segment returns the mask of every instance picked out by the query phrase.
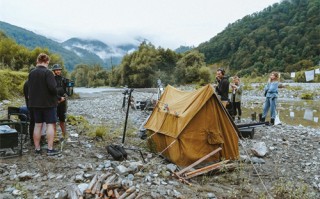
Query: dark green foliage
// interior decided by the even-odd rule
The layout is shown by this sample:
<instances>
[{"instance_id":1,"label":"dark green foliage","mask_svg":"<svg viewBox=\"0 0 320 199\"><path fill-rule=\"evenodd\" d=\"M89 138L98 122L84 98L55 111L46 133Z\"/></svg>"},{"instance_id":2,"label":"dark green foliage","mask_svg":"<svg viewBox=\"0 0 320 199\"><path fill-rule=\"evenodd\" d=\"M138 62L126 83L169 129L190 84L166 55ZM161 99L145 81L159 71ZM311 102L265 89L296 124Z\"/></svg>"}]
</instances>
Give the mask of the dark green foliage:
<instances>
[{"instance_id":1,"label":"dark green foliage","mask_svg":"<svg viewBox=\"0 0 320 199\"><path fill-rule=\"evenodd\" d=\"M207 64L211 64L221 62L227 62L232 73L239 72L244 75L250 75L250 71L256 68L256 73L260 75L274 71L285 71L290 72L299 70L314 66L320 59L320 17L319 13L320 7L320 0L286 0L268 7L262 11L245 17L228 26L225 30L214 37L209 41L201 44L196 48L205 55Z\"/></svg>"},{"instance_id":2,"label":"dark green foliage","mask_svg":"<svg viewBox=\"0 0 320 199\"><path fill-rule=\"evenodd\" d=\"M0 100L10 99L11 98L16 96L20 96L24 93L22 91L23 89L23 85L26 79L27 79L28 73L24 72L20 72L8 70L0 70L0 83L1 87L0 92Z\"/></svg>"},{"instance_id":3,"label":"dark green foliage","mask_svg":"<svg viewBox=\"0 0 320 199\"><path fill-rule=\"evenodd\" d=\"M97 87L102 86L109 85L109 73L99 65L90 66L85 64L81 64L76 66L74 70L71 74L71 79L74 80L76 86L79 87Z\"/></svg>"}]
</instances>

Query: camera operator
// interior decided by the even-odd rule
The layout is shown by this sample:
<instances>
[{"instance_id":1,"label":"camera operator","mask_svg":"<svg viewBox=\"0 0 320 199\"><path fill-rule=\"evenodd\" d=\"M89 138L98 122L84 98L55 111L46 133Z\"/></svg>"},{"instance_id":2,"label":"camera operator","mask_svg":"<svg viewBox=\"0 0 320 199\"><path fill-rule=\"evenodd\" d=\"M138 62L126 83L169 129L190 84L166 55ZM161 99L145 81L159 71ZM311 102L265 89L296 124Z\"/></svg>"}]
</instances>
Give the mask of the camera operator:
<instances>
[{"instance_id":1,"label":"camera operator","mask_svg":"<svg viewBox=\"0 0 320 199\"><path fill-rule=\"evenodd\" d=\"M60 65L58 64L54 64L52 68L52 70L54 74L57 85L56 89L57 89L58 97L57 116L59 120L59 124L62 132L62 135L63 139L66 138L66 124L65 124L67 108L67 92L66 83L67 79L61 76L62 69ZM55 139L57 138L56 131L56 125L55 128Z\"/></svg>"}]
</instances>

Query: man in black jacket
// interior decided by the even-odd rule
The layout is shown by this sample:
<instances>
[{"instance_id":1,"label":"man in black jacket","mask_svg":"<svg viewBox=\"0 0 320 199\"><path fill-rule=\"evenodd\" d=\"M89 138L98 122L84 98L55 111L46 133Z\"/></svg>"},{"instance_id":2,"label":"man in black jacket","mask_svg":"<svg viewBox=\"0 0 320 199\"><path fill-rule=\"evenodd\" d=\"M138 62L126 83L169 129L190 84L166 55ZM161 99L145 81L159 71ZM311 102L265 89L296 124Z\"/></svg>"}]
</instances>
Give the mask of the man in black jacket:
<instances>
[{"instance_id":1,"label":"man in black jacket","mask_svg":"<svg viewBox=\"0 0 320 199\"><path fill-rule=\"evenodd\" d=\"M59 124L62 132L62 137L65 138L66 138L66 127L65 122L66 118L67 106L66 95L67 97L66 84L66 80L65 78L61 76L62 69L60 65L58 64L54 64L52 68L53 73L54 73L57 86L58 100L59 98L57 109L57 115L59 120ZM55 132L56 134L56 130L55 128Z\"/></svg>"},{"instance_id":2,"label":"man in black jacket","mask_svg":"<svg viewBox=\"0 0 320 199\"><path fill-rule=\"evenodd\" d=\"M225 77L225 70L220 68L219 68L216 73L216 79L218 84L215 86L216 90L216 93L222 98L220 98L222 103L224 106L225 108L228 103L228 99L229 85L229 81L227 77Z\"/></svg>"},{"instance_id":3,"label":"man in black jacket","mask_svg":"<svg viewBox=\"0 0 320 199\"><path fill-rule=\"evenodd\" d=\"M47 131L47 143L48 141L47 155L50 156L59 154L59 151L53 150L54 131L54 127L56 123L56 109L58 100L57 97L56 82L53 73L47 68L50 61L49 56L41 52L37 58L37 67L29 74L28 81L28 93L29 99L28 106L32 109L34 114L35 126L33 134L35 149L36 154L41 154L41 149L40 145L41 133L43 127L43 123L46 123Z\"/></svg>"}]
</instances>

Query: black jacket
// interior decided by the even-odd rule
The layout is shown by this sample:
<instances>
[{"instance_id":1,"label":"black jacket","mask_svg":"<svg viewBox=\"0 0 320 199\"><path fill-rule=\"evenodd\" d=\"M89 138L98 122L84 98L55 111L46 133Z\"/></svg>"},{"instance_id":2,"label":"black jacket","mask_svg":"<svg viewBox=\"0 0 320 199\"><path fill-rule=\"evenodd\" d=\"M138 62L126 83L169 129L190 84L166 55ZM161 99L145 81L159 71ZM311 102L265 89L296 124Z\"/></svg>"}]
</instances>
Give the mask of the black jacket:
<instances>
[{"instance_id":1,"label":"black jacket","mask_svg":"<svg viewBox=\"0 0 320 199\"><path fill-rule=\"evenodd\" d=\"M228 101L229 86L229 82L227 77L223 77L219 82L218 80L218 87L217 85L216 90L217 94L221 96L221 101Z\"/></svg>"},{"instance_id":2,"label":"black jacket","mask_svg":"<svg viewBox=\"0 0 320 199\"><path fill-rule=\"evenodd\" d=\"M66 91L66 81L64 80L67 80L63 77L59 75L55 75L55 81L56 79L57 86L58 98L59 99L64 96L67 92Z\"/></svg>"},{"instance_id":3,"label":"black jacket","mask_svg":"<svg viewBox=\"0 0 320 199\"><path fill-rule=\"evenodd\" d=\"M43 66L39 66L29 74L28 81L29 108L30 107L35 108L45 108L56 107L58 101L57 97L56 82L53 74L50 70Z\"/></svg>"}]
</instances>

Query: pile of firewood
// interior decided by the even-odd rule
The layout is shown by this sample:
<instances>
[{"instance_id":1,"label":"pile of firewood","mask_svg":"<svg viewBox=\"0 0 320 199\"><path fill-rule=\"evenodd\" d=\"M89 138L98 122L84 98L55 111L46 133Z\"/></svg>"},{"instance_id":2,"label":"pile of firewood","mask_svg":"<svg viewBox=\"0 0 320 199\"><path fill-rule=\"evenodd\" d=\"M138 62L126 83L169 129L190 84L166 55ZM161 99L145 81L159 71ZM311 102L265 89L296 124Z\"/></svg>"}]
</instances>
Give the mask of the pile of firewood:
<instances>
[{"instance_id":1,"label":"pile of firewood","mask_svg":"<svg viewBox=\"0 0 320 199\"><path fill-rule=\"evenodd\" d=\"M98 174L95 175L90 182L86 190L82 194L77 185L72 185L68 190L68 198L73 199L88 199L92 198L99 199L134 199L141 198L143 194L138 194L138 191L135 186L127 187L126 185L122 184L122 179L117 176L116 174L108 173L107 174L103 174L99 176Z\"/></svg>"}]
</instances>

